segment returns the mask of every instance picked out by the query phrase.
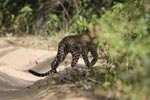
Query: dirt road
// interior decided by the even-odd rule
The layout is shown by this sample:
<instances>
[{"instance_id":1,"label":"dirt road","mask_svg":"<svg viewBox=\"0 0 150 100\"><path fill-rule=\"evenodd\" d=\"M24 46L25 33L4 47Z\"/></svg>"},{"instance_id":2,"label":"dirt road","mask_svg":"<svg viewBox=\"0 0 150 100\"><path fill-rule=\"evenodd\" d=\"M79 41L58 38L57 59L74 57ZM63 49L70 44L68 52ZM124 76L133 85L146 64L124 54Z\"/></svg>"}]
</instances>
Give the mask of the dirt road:
<instances>
[{"instance_id":1,"label":"dirt road","mask_svg":"<svg viewBox=\"0 0 150 100\"><path fill-rule=\"evenodd\" d=\"M49 70L50 68L50 64L53 60L57 52L53 49L48 50L49 46L47 45L48 49L39 48L35 48L33 45L35 41L30 42L27 40L31 39L29 40L31 41L33 37L28 38L21 38L19 41L18 38L11 37L13 38L11 38L3 37L5 38L0 38L0 100L113 100L102 96L96 95L90 92L87 92L79 91L74 84L69 81L74 79L69 79L69 78L65 76L69 76L69 73L75 73L72 69L67 72L63 71L64 69L69 70L67 69L70 65L70 61L71 61L70 55L68 55L65 61L61 64L57 70L60 71L60 74L52 75L48 77L37 77L28 73L28 69L32 69L39 72L44 72ZM78 69L73 69L78 72L76 72L78 77L82 77L82 74L86 74L82 70L78 70L81 68L76 68ZM80 59L79 63L80 65L84 64L82 59ZM59 83L58 81L58 83L53 80L57 79L61 82ZM68 79L65 82L64 79ZM78 73L83 73L81 74Z\"/></svg>"}]
</instances>

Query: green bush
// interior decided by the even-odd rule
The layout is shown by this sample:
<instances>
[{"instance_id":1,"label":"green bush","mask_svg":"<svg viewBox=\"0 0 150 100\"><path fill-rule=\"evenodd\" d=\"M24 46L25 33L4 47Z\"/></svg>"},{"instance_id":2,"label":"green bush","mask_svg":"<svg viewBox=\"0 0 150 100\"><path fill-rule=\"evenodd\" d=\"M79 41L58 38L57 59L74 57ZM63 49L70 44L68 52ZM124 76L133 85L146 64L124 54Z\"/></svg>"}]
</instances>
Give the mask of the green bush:
<instances>
[{"instance_id":1,"label":"green bush","mask_svg":"<svg viewBox=\"0 0 150 100\"><path fill-rule=\"evenodd\" d=\"M58 16L54 14L49 14L47 20L45 30L49 35L53 35L53 31L55 34L55 32L59 32L62 28L63 26L61 21L59 17L60 16Z\"/></svg>"},{"instance_id":2,"label":"green bush","mask_svg":"<svg viewBox=\"0 0 150 100\"><path fill-rule=\"evenodd\" d=\"M102 42L106 41L108 48L108 55L111 63L115 64L116 68L117 67L116 71L117 80L121 80L123 87L122 91L124 91L124 93L122 93L122 97L126 99L135 100L148 100L150 97L149 95L150 91L146 88L150 87L150 80L149 75L150 69L149 71L148 67L150 64L149 60L150 58L150 45L149 47L150 41L150 35L147 30L148 27L145 19L144 8L144 0L131 0L125 4L119 3L115 5L109 10L107 10L100 20L99 22L101 29L102 33L100 42L101 41ZM136 92L139 91L140 89L140 92Z\"/></svg>"},{"instance_id":3,"label":"green bush","mask_svg":"<svg viewBox=\"0 0 150 100\"><path fill-rule=\"evenodd\" d=\"M20 32L29 33L31 29L30 26L31 28L32 22L31 20L32 16L32 10L30 6L28 5L25 6L20 10L18 15L15 20L13 25L12 26L16 32Z\"/></svg>"}]
</instances>

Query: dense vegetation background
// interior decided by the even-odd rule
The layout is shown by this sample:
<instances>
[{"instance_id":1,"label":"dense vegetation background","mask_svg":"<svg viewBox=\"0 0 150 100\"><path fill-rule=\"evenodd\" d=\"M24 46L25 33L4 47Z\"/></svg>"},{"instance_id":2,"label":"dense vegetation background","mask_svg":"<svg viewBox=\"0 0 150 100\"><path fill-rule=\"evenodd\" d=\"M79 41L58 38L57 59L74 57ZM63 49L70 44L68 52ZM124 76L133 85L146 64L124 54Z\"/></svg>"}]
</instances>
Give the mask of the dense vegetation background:
<instances>
[{"instance_id":1,"label":"dense vegetation background","mask_svg":"<svg viewBox=\"0 0 150 100\"><path fill-rule=\"evenodd\" d=\"M99 39L100 43L100 50L103 51L104 50L107 55L107 59L109 64L115 66L115 69L113 68L95 70L92 77L96 80L101 82L103 84L96 83L94 89L102 88L108 91L115 91L116 95L123 100L149 100L150 98L150 61L149 62L150 56L150 0L0 0L0 36L7 36L29 34L42 34L52 36L52 35L63 34L63 35L80 32L86 28L86 27L90 27L92 29L96 29L97 33L101 34Z\"/></svg>"}]
</instances>

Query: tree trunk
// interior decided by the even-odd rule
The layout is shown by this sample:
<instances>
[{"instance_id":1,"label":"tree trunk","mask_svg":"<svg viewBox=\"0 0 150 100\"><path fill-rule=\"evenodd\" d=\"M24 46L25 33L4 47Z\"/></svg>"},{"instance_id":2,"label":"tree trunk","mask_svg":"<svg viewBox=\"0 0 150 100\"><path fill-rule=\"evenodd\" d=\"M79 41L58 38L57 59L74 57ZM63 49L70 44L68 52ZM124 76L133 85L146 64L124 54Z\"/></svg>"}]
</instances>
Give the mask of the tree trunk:
<instances>
[{"instance_id":1,"label":"tree trunk","mask_svg":"<svg viewBox=\"0 0 150 100\"><path fill-rule=\"evenodd\" d=\"M43 33L46 26L46 23L48 19L47 20L48 14L55 14L59 16L62 20L62 21L66 21L65 22L69 20L69 13L72 7L68 4L70 3L74 0L45 0L44 4L38 15L36 19L36 28L39 29L39 33Z\"/></svg>"}]
</instances>

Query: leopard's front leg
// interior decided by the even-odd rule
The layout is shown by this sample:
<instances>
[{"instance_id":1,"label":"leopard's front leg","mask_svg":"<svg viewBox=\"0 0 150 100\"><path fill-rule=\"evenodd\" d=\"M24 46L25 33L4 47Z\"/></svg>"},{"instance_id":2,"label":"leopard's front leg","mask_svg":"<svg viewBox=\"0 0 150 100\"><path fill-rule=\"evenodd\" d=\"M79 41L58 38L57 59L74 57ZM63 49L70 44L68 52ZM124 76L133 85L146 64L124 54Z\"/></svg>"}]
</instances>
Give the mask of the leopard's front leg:
<instances>
[{"instance_id":1,"label":"leopard's front leg","mask_svg":"<svg viewBox=\"0 0 150 100\"><path fill-rule=\"evenodd\" d=\"M82 56L85 63L88 68L92 67L91 66L91 65L88 58L88 53L89 51L84 47L82 51Z\"/></svg>"},{"instance_id":2,"label":"leopard's front leg","mask_svg":"<svg viewBox=\"0 0 150 100\"><path fill-rule=\"evenodd\" d=\"M95 47L90 50L90 51L93 57L93 58L90 64L92 66L96 63L98 59L98 55L97 48Z\"/></svg>"}]
</instances>

